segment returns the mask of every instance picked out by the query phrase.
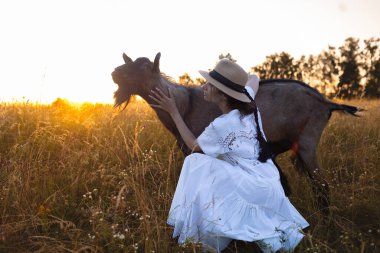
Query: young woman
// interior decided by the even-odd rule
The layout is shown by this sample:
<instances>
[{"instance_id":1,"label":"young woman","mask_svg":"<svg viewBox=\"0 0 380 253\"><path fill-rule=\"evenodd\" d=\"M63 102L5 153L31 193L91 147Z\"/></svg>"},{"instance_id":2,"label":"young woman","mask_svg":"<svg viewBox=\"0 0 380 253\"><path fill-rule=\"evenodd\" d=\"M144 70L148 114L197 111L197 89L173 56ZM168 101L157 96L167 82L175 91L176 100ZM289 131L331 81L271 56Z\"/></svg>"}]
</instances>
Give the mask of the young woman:
<instances>
[{"instance_id":1,"label":"young woman","mask_svg":"<svg viewBox=\"0 0 380 253\"><path fill-rule=\"evenodd\" d=\"M168 96L161 90L152 91L151 97L157 104L152 106L165 110L170 114L187 146L197 153L186 156L172 203L168 219L168 224L174 226L173 238L179 236L178 242L182 244L188 242L200 242L205 248L220 251L227 247L232 239L247 241L255 241L264 252L274 252L281 249L292 250L297 246L303 237L302 229L309 226L307 222L285 196L280 180L279 172L271 159L271 155L266 142L259 113L254 100L255 95L254 88L258 89L258 82L253 79L248 80L248 75L240 66L231 61L224 59L219 62L211 72L199 71L207 82L203 87L204 99L217 104L223 113L210 124L198 138L193 135L184 122L177 108L170 90Z\"/></svg>"}]
</instances>

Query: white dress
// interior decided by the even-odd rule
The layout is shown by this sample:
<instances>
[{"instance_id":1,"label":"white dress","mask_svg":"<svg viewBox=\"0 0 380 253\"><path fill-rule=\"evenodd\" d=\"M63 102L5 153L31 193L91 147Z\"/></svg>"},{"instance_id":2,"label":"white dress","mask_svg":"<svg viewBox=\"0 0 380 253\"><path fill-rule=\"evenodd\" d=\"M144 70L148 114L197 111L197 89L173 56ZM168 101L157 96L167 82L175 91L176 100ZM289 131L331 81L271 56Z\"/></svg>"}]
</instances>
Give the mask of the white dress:
<instances>
[{"instance_id":1,"label":"white dress","mask_svg":"<svg viewBox=\"0 0 380 253\"><path fill-rule=\"evenodd\" d=\"M264 252L274 252L280 249L293 250L299 243L304 236L300 231L309 225L285 195L280 182L278 170L270 159L265 163L258 162L259 144L256 138L256 126L252 114L242 118L240 112L236 109L215 119L197 139L198 143L204 154L195 153L187 156L184 162L169 214L168 224L174 226L173 237L177 237L180 244L191 242L201 242L205 248L220 251L227 247L232 239L247 241L255 241ZM259 125L263 124L259 115Z\"/></svg>"}]
</instances>

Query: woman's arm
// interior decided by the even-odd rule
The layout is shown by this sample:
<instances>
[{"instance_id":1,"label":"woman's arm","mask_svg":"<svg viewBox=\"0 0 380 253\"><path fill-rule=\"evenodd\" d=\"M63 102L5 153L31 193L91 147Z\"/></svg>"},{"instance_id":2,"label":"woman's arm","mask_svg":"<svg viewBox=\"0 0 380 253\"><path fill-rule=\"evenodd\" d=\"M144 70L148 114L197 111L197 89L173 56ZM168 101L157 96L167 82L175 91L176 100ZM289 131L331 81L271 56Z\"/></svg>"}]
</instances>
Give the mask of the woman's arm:
<instances>
[{"instance_id":1,"label":"woman's arm","mask_svg":"<svg viewBox=\"0 0 380 253\"><path fill-rule=\"evenodd\" d=\"M193 134L187 126L178 110L172 93L169 87L169 97L164 94L158 87L156 90L157 91L151 90L152 95L148 95L158 104L151 104L152 107L159 108L164 110L168 112L172 118L181 136L188 148L194 151L198 152L202 152L202 151L197 142L197 140Z\"/></svg>"}]
</instances>

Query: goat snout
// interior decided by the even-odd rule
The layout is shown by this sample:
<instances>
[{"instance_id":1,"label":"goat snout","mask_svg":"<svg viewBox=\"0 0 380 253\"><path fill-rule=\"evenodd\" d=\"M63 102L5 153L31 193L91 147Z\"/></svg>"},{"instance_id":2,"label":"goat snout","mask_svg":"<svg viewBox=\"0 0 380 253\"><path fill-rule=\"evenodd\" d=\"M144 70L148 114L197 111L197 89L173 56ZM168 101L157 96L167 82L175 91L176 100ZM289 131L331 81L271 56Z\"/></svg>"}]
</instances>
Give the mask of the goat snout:
<instances>
[{"instance_id":1,"label":"goat snout","mask_svg":"<svg viewBox=\"0 0 380 253\"><path fill-rule=\"evenodd\" d=\"M111 76L114 82L117 83L118 83L118 79L119 75L117 70L115 69L111 74Z\"/></svg>"}]
</instances>

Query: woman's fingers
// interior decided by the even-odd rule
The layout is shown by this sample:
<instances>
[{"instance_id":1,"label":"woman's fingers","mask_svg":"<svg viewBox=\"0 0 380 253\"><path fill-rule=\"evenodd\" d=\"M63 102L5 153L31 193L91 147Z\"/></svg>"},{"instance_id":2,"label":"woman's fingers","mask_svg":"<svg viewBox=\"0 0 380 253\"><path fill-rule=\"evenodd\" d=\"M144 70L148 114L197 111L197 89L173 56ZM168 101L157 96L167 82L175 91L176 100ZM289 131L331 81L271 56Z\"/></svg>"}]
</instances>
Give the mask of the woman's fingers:
<instances>
[{"instance_id":1,"label":"woman's fingers","mask_svg":"<svg viewBox=\"0 0 380 253\"><path fill-rule=\"evenodd\" d=\"M153 90L151 90L151 94L149 94L149 96L152 100L156 102L158 104L149 104L154 108L158 108L163 110L168 111L168 98L161 92L157 88L157 92L156 92Z\"/></svg>"},{"instance_id":2,"label":"woman's fingers","mask_svg":"<svg viewBox=\"0 0 380 253\"><path fill-rule=\"evenodd\" d=\"M169 98L161 89L157 88L156 89L162 98L167 99Z\"/></svg>"},{"instance_id":3,"label":"woman's fingers","mask_svg":"<svg viewBox=\"0 0 380 253\"><path fill-rule=\"evenodd\" d=\"M154 89L156 90L151 90L151 94L149 94L149 96L153 101L157 103L158 104L150 105L155 108L159 108L168 112L169 113L174 112L177 110L175 102L174 97L170 88L168 88L168 95L165 94L161 89L157 88Z\"/></svg>"},{"instance_id":4,"label":"woman's fingers","mask_svg":"<svg viewBox=\"0 0 380 253\"><path fill-rule=\"evenodd\" d=\"M154 101L162 105L166 101L165 97L162 97L159 93L154 91L155 90L151 90L152 95L149 95Z\"/></svg>"},{"instance_id":5,"label":"woman's fingers","mask_svg":"<svg viewBox=\"0 0 380 253\"><path fill-rule=\"evenodd\" d=\"M159 104L161 104L161 101L155 97L151 95L148 96L153 99L153 100Z\"/></svg>"},{"instance_id":6,"label":"woman's fingers","mask_svg":"<svg viewBox=\"0 0 380 253\"><path fill-rule=\"evenodd\" d=\"M152 104L148 104L152 107L163 109L160 105Z\"/></svg>"},{"instance_id":7,"label":"woman's fingers","mask_svg":"<svg viewBox=\"0 0 380 253\"><path fill-rule=\"evenodd\" d=\"M160 93L153 91L155 90L151 90L151 92L157 99L162 100L164 99L161 94L158 94Z\"/></svg>"}]
</instances>

